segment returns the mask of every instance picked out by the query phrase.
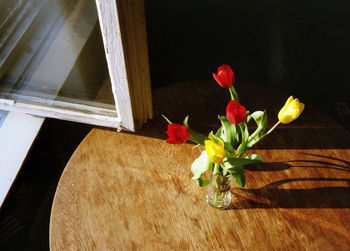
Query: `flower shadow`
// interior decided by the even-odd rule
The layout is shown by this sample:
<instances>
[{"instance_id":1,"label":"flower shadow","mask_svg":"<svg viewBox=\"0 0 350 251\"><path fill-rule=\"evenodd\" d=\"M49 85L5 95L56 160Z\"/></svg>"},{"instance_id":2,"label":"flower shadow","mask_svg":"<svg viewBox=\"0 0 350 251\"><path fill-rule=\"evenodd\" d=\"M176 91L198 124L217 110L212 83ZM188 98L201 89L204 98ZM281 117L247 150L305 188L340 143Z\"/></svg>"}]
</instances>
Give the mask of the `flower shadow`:
<instances>
[{"instance_id":1,"label":"flower shadow","mask_svg":"<svg viewBox=\"0 0 350 251\"><path fill-rule=\"evenodd\" d=\"M320 159L312 160L294 160L286 161L291 164L296 164L294 167L311 168L316 168L314 167L320 168L324 168L337 170L346 172L350 172L350 162L348 161L333 157L318 154L304 153L299 153L301 154L310 157L316 157Z\"/></svg>"},{"instance_id":2,"label":"flower shadow","mask_svg":"<svg viewBox=\"0 0 350 251\"><path fill-rule=\"evenodd\" d=\"M287 163L281 162L260 162L262 163L250 164L245 166L244 169L252 172L263 171L282 171L291 168L291 165Z\"/></svg>"},{"instance_id":3,"label":"flower shadow","mask_svg":"<svg viewBox=\"0 0 350 251\"><path fill-rule=\"evenodd\" d=\"M326 178L298 178L294 179L287 179L274 182L260 188L254 189L235 188L231 191L233 199L229 208L227 209L269 208L350 208L350 179ZM280 186L287 185L289 187L293 187L293 182L298 182L298 184L305 182L311 182L309 181L322 185L323 181L328 186L305 188L283 188ZM329 186L329 182L341 184L343 185Z\"/></svg>"},{"instance_id":4,"label":"flower shadow","mask_svg":"<svg viewBox=\"0 0 350 251\"><path fill-rule=\"evenodd\" d=\"M264 208L350 208L350 179L346 178L324 178L306 177L304 178L294 178L279 180L258 188L233 188L231 191L233 199L229 209ZM302 152L298 154L305 155L305 159L290 160L285 162L269 162L255 164L244 168L249 171L282 171L291 168L323 168L343 172L350 172L350 162L332 156L328 156L317 154Z\"/></svg>"}]
</instances>

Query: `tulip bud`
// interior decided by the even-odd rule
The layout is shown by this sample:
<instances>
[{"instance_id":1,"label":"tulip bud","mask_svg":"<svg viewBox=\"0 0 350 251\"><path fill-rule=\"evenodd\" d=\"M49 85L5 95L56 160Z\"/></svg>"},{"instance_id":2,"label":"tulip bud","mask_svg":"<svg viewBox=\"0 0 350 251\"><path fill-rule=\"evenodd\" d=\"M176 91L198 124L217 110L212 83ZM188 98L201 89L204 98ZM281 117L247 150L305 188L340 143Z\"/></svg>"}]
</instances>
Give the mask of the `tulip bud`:
<instances>
[{"instance_id":1,"label":"tulip bud","mask_svg":"<svg viewBox=\"0 0 350 251\"><path fill-rule=\"evenodd\" d=\"M284 124L287 124L297 119L304 109L304 104L298 101L300 100L296 99L293 99L293 96L290 96L283 107L281 109L279 112L278 117L279 121Z\"/></svg>"},{"instance_id":2,"label":"tulip bud","mask_svg":"<svg viewBox=\"0 0 350 251\"><path fill-rule=\"evenodd\" d=\"M223 88L229 87L233 85L235 81L235 76L233 71L230 67L230 66L223 64L222 66L218 67L217 72L217 74L213 73L213 76L214 78L220 86L225 87Z\"/></svg>"},{"instance_id":3,"label":"tulip bud","mask_svg":"<svg viewBox=\"0 0 350 251\"><path fill-rule=\"evenodd\" d=\"M212 162L217 163L221 163L226 156L226 153L224 147L224 143L222 140L217 143L211 140L206 140L205 143L205 149L207 154Z\"/></svg>"},{"instance_id":4,"label":"tulip bud","mask_svg":"<svg viewBox=\"0 0 350 251\"><path fill-rule=\"evenodd\" d=\"M246 111L245 107L240 104L236 101L234 100L230 100L229 104L227 105L226 112L226 116L229 121L234 124L238 124L246 120Z\"/></svg>"},{"instance_id":5,"label":"tulip bud","mask_svg":"<svg viewBox=\"0 0 350 251\"><path fill-rule=\"evenodd\" d=\"M173 123L168 125L168 129L166 133L167 133L169 137L166 141L167 143L174 144L180 144L184 143L190 138L190 134L187 130L186 126L185 126L178 124Z\"/></svg>"}]
</instances>

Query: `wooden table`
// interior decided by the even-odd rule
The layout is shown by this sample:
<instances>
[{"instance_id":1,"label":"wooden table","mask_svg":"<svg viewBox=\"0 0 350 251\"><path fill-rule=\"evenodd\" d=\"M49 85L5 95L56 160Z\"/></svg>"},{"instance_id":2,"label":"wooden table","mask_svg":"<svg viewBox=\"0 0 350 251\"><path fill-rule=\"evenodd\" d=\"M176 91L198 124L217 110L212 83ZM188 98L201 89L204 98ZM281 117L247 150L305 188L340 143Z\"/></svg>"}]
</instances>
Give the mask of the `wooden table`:
<instances>
[{"instance_id":1,"label":"wooden table","mask_svg":"<svg viewBox=\"0 0 350 251\"><path fill-rule=\"evenodd\" d=\"M247 182L245 188L232 187L231 191L235 199L228 210L219 210L209 207L205 201L205 188L200 188L191 179L190 165L200 153L199 148L193 148L193 144L173 145L164 142L166 124L155 118L136 134L120 133L105 129L93 129L76 150L66 167L59 183L51 212L50 243L51 250L288 250L350 250L350 135L341 127L316 109L308 105L304 114L294 123L281 127L250 151L261 155L266 162L246 167ZM196 103L206 96L198 90L209 85L203 83L197 91L193 84L178 85L154 91L156 111L163 112L177 118L183 111L172 112L174 107L185 105L189 97L180 97L185 87L200 93ZM266 105L270 109L269 118L273 124L277 112L276 101L282 105L287 97L278 95L271 99L276 93L263 87L248 85L239 92L245 92L253 87L258 90L257 94L267 98ZM216 126L214 121L207 124L192 110L193 125ZM242 99L251 107L264 102L260 99L256 101L243 94ZM163 105L176 96L180 100L177 104ZM209 108L204 111L212 117L216 117ZM214 90L210 95L216 95Z\"/></svg>"}]
</instances>

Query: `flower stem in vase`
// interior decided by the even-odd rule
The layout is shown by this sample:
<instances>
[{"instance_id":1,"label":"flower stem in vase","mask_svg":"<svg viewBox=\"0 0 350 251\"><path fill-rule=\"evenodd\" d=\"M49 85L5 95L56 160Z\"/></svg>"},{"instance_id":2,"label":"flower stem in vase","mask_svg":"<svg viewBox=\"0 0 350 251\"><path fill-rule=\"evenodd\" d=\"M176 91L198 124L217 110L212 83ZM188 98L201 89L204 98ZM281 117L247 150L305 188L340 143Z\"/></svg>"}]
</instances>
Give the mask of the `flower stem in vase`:
<instances>
[{"instance_id":1,"label":"flower stem in vase","mask_svg":"<svg viewBox=\"0 0 350 251\"><path fill-rule=\"evenodd\" d=\"M220 173L213 173L211 176L211 182L208 188L206 196L206 203L215 208L221 209L225 209L226 208L230 205L231 201L231 194L230 190L232 181L232 177L230 174L226 175L224 175Z\"/></svg>"}]
</instances>

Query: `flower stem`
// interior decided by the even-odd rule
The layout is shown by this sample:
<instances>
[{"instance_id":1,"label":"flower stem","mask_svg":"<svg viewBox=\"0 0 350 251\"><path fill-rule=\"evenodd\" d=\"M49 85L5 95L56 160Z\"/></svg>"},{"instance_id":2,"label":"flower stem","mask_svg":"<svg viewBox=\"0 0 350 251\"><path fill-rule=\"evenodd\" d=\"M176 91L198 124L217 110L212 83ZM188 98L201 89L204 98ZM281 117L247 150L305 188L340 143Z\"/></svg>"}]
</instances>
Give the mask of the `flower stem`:
<instances>
[{"instance_id":1,"label":"flower stem","mask_svg":"<svg viewBox=\"0 0 350 251\"><path fill-rule=\"evenodd\" d=\"M271 133L281 122L279 121L264 135L267 135Z\"/></svg>"},{"instance_id":2,"label":"flower stem","mask_svg":"<svg viewBox=\"0 0 350 251\"><path fill-rule=\"evenodd\" d=\"M244 131L243 126L242 124L244 123L240 123L239 126L241 134L241 143L237 149L236 152L235 156L236 158L240 158L242 155L246 150L247 139L244 136ZM246 122L244 122L245 124L246 127Z\"/></svg>"},{"instance_id":3,"label":"flower stem","mask_svg":"<svg viewBox=\"0 0 350 251\"><path fill-rule=\"evenodd\" d=\"M219 164L215 163L214 168L213 174L215 175L219 173Z\"/></svg>"},{"instance_id":4,"label":"flower stem","mask_svg":"<svg viewBox=\"0 0 350 251\"><path fill-rule=\"evenodd\" d=\"M231 99L236 101L239 102L238 94L237 93L234 87L232 85L231 87L230 85L229 90L231 97Z\"/></svg>"},{"instance_id":5,"label":"flower stem","mask_svg":"<svg viewBox=\"0 0 350 251\"><path fill-rule=\"evenodd\" d=\"M279 120L269 131L260 137L256 143L258 142L271 133L281 122Z\"/></svg>"},{"instance_id":6,"label":"flower stem","mask_svg":"<svg viewBox=\"0 0 350 251\"><path fill-rule=\"evenodd\" d=\"M222 167L223 171L223 176L226 176L228 172L228 170L223 168Z\"/></svg>"},{"instance_id":7,"label":"flower stem","mask_svg":"<svg viewBox=\"0 0 350 251\"><path fill-rule=\"evenodd\" d=\"M271 129L256 140L253 145L257 143L272 132L281 122L279 120Z\"/></svg>"},{"instance_id":8,"label":"flower stem","mask_svg":"<svg viewBox=\"0 0 350 251\"><path fill-rule=\"evenodd\" d=\"M241 135L241 141L242 143L245 142L244 133L244 131L242 123L238 124L240 129Z\"/></svg>"}]
</instances>

